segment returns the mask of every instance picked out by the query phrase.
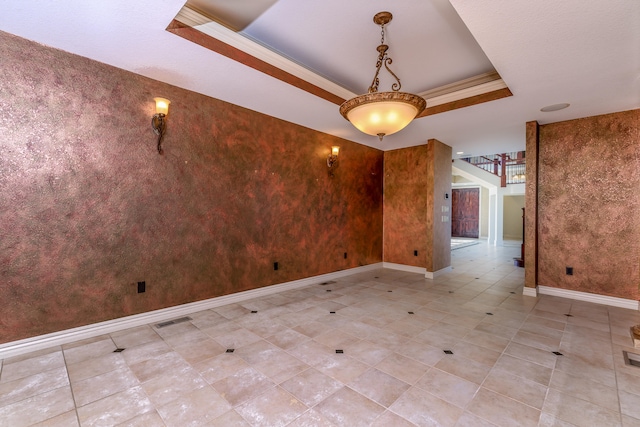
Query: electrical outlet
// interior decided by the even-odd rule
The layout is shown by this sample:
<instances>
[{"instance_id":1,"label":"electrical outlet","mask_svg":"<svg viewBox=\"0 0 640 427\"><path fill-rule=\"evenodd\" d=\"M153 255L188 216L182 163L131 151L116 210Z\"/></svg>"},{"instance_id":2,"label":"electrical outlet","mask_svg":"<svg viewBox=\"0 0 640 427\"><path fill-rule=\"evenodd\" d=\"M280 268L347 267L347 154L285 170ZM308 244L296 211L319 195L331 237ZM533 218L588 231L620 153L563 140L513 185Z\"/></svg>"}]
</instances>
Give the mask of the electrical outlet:
<instances>
[{"instance_id":1,"label":"electrical outlet","mask_svg":"<svg viewBox=\"0 0 640 427\"><path fill-rule=\"evenodd\" d=\"M414 250L414 256L418 256L418 250Z\"/></svg>"},{"instance_id":2,"label":"electrical outlet","mask_svg":"<svg viewBox=\"0 0 640 427\"><path fill-rule=\"evenodd\" d=\"M344 252L344 259L347 259L347 252Z\"/></svg>"},{"instance_id":3,"label":"electrical outlet","mask_svg":"<svg viewBox=\"0 0 640 427\"><path fill-rule=\"evenodd\" d=\"M566 275L573 275L573 267L566 267Z\"/></svg>"},{"instance_id":4,"label":"electrical outlet","mask_svg":"<svg viewBox=\"0 0 640 427\"><path fill-rule=\"evenodd\" d=\"M138 282L137 283L137 293L144 293L146 290L146 282L144 281L140 281Z\"/></svg>"},{"instance_id":5,"label":"electrical outlet","mask_svg":"<svg viewBox=\"0 0 640 427\"><path fill-rule=\"evenodd\" d=\"M274 271L277 271L279 267L278 262L274 262L274 263L273 267Z\"/></svg>"}]
</instances>

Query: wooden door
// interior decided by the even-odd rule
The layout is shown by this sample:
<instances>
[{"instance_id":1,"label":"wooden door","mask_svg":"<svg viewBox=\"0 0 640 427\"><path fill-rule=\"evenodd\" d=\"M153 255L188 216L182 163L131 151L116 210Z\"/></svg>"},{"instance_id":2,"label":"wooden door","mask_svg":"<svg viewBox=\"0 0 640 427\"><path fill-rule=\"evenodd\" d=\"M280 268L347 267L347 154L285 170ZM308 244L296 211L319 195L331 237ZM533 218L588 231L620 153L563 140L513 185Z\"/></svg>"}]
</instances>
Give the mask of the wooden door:
<instances>
[{"instance_id":1,"label":"wooden door","mask_svg":"<svg viewBox=\"0 0 640 427\"><path fill-rule=\"evenodd\" d=\"M467 189L452 189L452 211L451 215L452 229L451 237L458 237L479 238L479 188L469 188Z\"/></svg>"}]
</instances>

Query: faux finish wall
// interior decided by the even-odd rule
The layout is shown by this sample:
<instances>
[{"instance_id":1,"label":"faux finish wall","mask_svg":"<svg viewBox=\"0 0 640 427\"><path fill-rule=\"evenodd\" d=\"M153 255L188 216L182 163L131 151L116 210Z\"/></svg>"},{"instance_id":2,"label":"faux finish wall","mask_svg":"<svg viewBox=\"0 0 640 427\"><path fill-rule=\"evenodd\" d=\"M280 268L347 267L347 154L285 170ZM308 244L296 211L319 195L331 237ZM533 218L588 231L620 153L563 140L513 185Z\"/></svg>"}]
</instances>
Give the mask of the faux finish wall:
<instances>
[{"instance_id":1,"label":"faux finish wall","mask_svg":"<svg viewBox=\"0 0 640 427\"><path fill-rule=\"evenodd\" d=\"M428 191L427 203L429 211L427 218L427 272L435 272L451 266L451 199L452 151L451 147L435 139L429 139L427 146L427 150L429 165L428 175L430 184Z\"/></svg>"},{"instance_id":2,"label":"faux finish wall","mask_svg":"<svg viewBox=\"0 0 640 427\"><path fill-rule=\"evenodd\" d=\"M452 170L451 165L451 147L433 139L424 145L384 152L384 261L388 262L425 268L428 273L450 266L450 239L451 233L450 210L450 199L444 199L445 193L451 195ZM448 221L442 222L442 215L450 217ZM448 211L443 211L442 206L447 206Z\"/></svg>"},{"instance_id":3,"label":"faux finish wall","mask_svg":"<svg viewBox=\"0 0 640 427\"><path fill-rule=\"evenodd\" d=\"M50 332L382 261L382 152L73 55L0 33L0 307L0 343ZM171 99L163 156L156 152L156 139L150 126L155 95ZM326 159L332 145L341 146L339 164L332 179L327 172ZM137 281L146 281L146 293L137 294Z\"/></svg>"},{"instance_id":4,"label":"faux finish wall","mask_svg":"<svg viewBox=\"0 0 640 427\"><path fill-rule=\"evenodd\" d=\"M427 144L413 147L384 152L384 261L388 262L426 268L427 262L427 218L429 213L427 202L428 193L431 182L428 171L429 167ZM417 249L418 256L413 255Z\"/></svg>"},{"instance_id":5,"label":"faux finish wall","mask_svg":"<svg viewBox=\"0 0 640 427\"><path fill-rule=\"evenodd\" d=\"M539 145L540 126L537 121L526 122L526 171L525 194L525 261L524 265L525 271L525 288L532 288L528 290L535 295L535 289L538 284L538 207Z\"/></svg>"},{"instance_id":6,"label":"faux finish wall","mask_svg":"<svg viewBox=\"0 0 640 427\"><path fill-rule=\"evenodd\" d=\"M539 127L538 228L538 285L542 285L636 300L640 297L640 110L629 111L545 125ZM574 267L574 276L565 275L566 266ZM529 147L534 144L527 144L527 170L529 167Z\"/></svg>"}]
</instances>

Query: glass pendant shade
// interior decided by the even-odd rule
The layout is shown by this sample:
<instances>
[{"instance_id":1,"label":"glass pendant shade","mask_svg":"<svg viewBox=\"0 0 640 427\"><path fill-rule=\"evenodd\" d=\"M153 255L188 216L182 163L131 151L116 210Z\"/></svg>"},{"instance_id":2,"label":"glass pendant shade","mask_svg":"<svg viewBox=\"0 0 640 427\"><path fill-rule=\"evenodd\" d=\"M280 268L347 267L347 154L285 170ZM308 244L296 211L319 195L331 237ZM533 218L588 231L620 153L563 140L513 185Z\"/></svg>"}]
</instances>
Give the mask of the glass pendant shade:
<instances>
[{"instance_id":1,"label":"glass pendant shade","mask_svg":"<svg viewBox=\"0 0 640 427\"><path fill-rule=\"evenodd\" d=\"M426 103L424 99L416 95L402 92L377 92L359 96L343 103L340 109L340 113L359 130L367 134L380 137L390 135L403 129L419 114L425 109Z\"/></svg>"}]
</instances>

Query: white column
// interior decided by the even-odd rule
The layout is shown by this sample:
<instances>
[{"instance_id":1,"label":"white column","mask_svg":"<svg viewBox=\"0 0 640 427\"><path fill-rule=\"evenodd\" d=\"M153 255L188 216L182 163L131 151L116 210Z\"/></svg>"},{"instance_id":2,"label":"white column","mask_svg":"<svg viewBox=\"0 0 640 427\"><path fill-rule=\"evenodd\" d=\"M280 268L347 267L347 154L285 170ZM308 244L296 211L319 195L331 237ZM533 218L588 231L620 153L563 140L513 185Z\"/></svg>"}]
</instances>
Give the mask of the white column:
<instances>
[{"instance_id":1,"label":"white column","mask_svg":"<svg viewBox=\"0 0 640 427\"><path fill-rule=\"evenodd\" d=\"M497 246L503 246L503 215L504 189L499 187L489 188L489 220L488 243Z\"/></svg>"},{"instance_id":2,"label":"white column","mask_svg":"<svg viewBox=\"0 0 640 427\"><path fill-rule=\"evenodd\" d=\"M496 210L497 206L496 202L497 196L495 188L489 188L489 207L488 230L488 243L494 245L495 245L496 233Z\"/></svg>"},{"instance_id":3,"label":"white column","mask_svg":"<svg viewBox=\"0 0 640 427\"><path fill-rule=\"evenodd\" d=\"M495 228L496 230L496 234L494 244L496 246L503 246L503 242L504 214L504 196L506 188L499 187L497 188L496 203L496 224Z\"/></svg>"}]
</instances>

